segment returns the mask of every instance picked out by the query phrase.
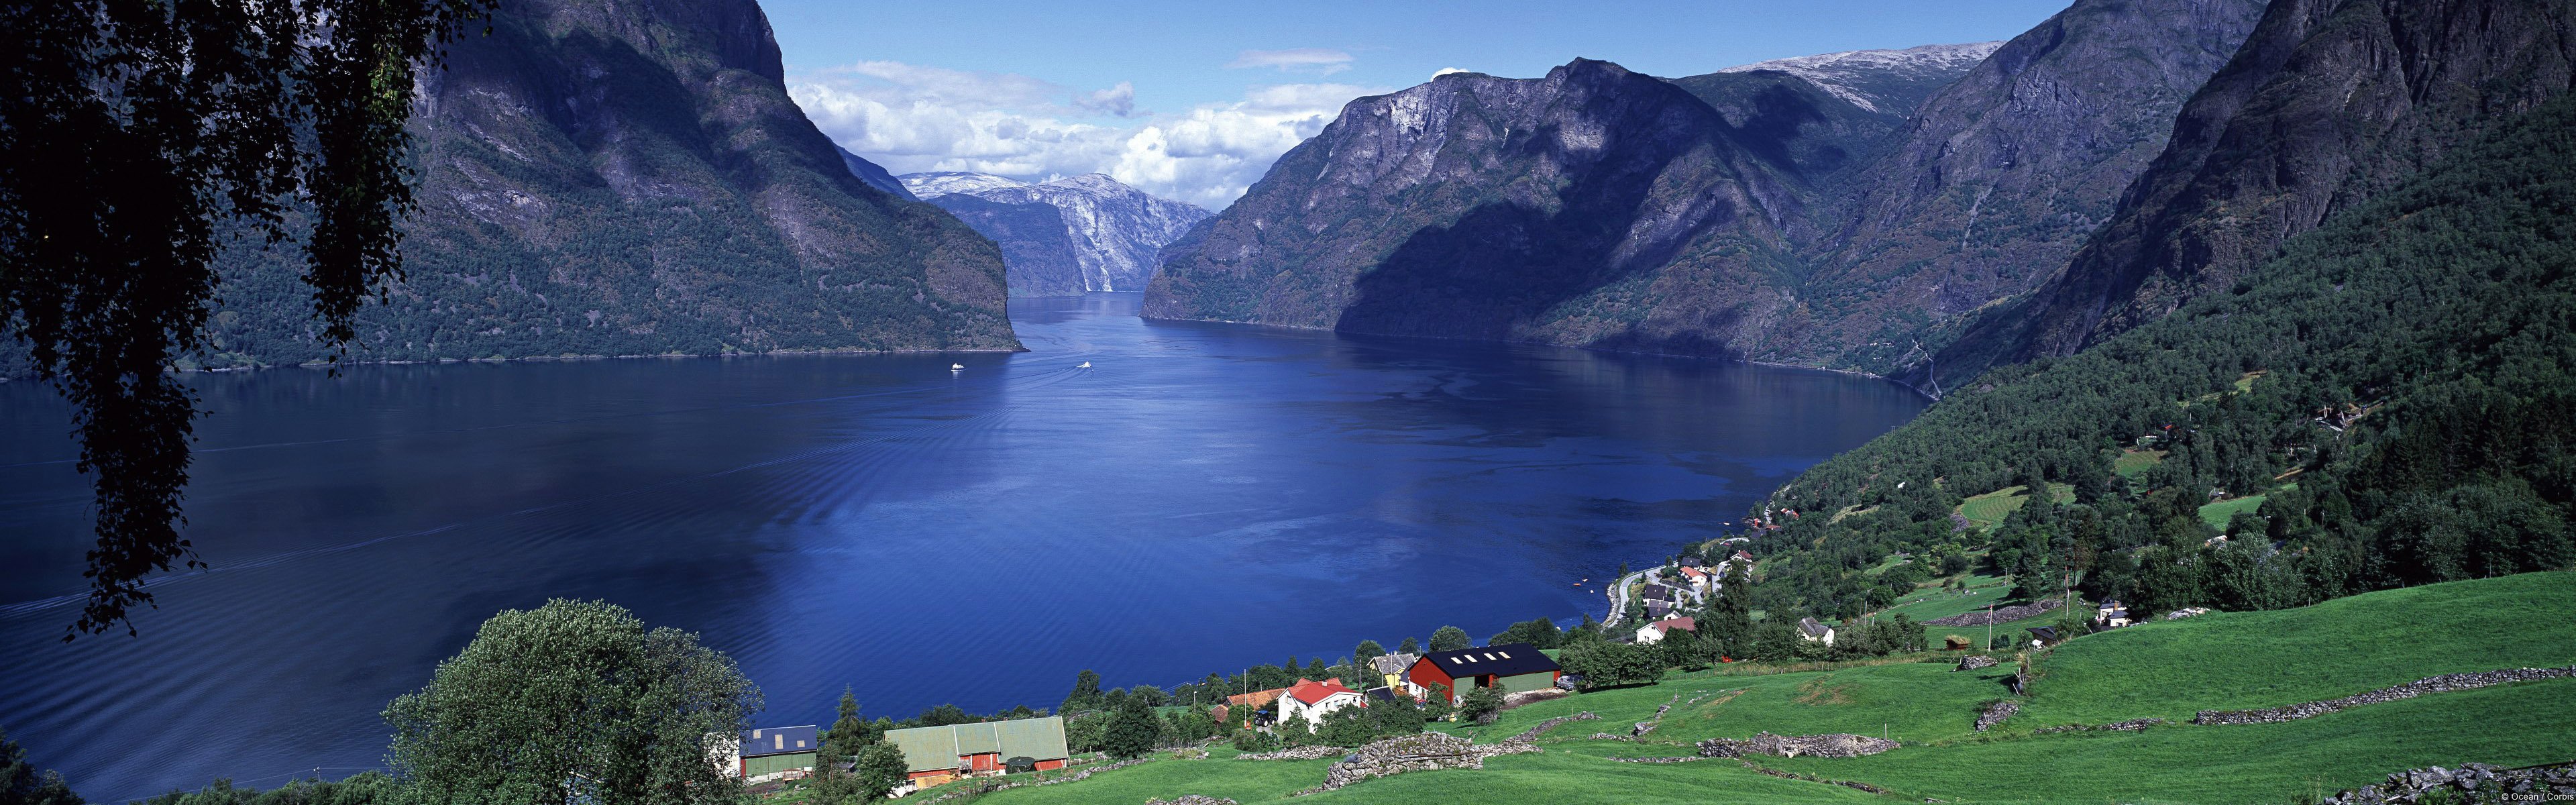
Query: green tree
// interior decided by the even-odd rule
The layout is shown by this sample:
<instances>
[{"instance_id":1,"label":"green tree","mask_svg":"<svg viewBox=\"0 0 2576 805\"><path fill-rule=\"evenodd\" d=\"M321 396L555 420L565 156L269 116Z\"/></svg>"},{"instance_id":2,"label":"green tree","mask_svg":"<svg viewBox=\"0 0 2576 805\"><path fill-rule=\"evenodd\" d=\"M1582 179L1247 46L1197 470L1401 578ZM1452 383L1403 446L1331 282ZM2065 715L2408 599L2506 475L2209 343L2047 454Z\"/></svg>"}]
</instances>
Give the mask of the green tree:
<instances>
[{"instance_id":1,"label":"green tree","mask_svg":"<svg viewBox=\"0 0 2576 805\"><path fill-rule=\"evenodd\" d=\"M1504 702L1504 696L1498 688L1489 686L1480 686L1469 689L1462 698L1459 713L1462 718L1482 723L1489 723L1489 719L1499 714Z\"/></svg>"},{"instance_id":2,"label":"green tree","mask_svg":"<svg viewBox=\"0 0 2576 805\"><path fill-rule=\"evenodd\" d=\"M1355 665L1365 668L1371 667L1371 662L1374 658L1388 654L1383 646L1374 640L1362 640L1355 649L1353 657Z\"/></svg>"},{"instance_id":3,"label":"green tree","mask_svg":"<svg viewBox=\"0 0 2576 805\"><path fill-rule=\"evenodd\" d=\"M659 803L733 803L742 784L707 761L721 742L731 741L760 706L760 693L725 655L700 645L695 635L670 628L648 629L628 611L606 603L557 599L533 610L505 610L485 622L462 652L440 664L426 688L396 698L383 714L395 732L387 761L419 802L442 805L608 802Z\"/></svg>"},{"instance_id":4,"label":"green tree","mask_svg":"<svg viewBox=\"0 0 2576 805\"><path fill-rule=\"evenodd\" d=\"M40 772L27 762L23 748L0 732L0 805L82 805L83 800L72 791L60 775L50 769Z\"/></svg>"},{"instance_id":5,"label":"green tree","mask_svg":"<svg viewBox=\"0 0 2576 805\"><path fill-rule=\"evenodd\" d=\"M1095 670L1085 669L1078 673L1076 684L1059 706L1058 712L1068 714L1098 707L1102 694L1100 686L1101 677Z\"/></svg>"},{"instance_id":6,"label":"green tree","mask_svg":"<svg viewBox=\"0 0 2576 805\"><path fill-rule=\"evenodd\" d=\"M94 475L95 548L88 553L89 598L73 632L102 632L128 620L129 608L153 603L142 578L150 572L202 565L176 528L189 467L195 396L166 368L205 347L205 326L223 280L213 263L232 233L277 244L299 234L321 340L337 345L354 339L353 312L382 280L400 277L397 221L413 209L414 171L406 161L417 63L436 68L443 44L492 0L305 0L289 5L243 0L178 3L60 0L0 5L0 26L9 44L0 61L0 228L0 326L28 345L36 373L54 383L71 403L81 471Z\"/></svg>"},{"instance_id":7,"label":"green tree","mask_svg":"<svg viewBox=\"0 0 2576 805\"><path fill-rule=\"evenodd\" d=\"M908 774L907 762L900 748L891 742L880 741L870 745L858 755L855 773L864 800L884 799L889 793L906 782Z\"/></svg>"},{"instance_id":8,"label":"green tree","mask_svg":"<svg viewBox=\"0 0 2576 805\"><path fill-rule=\"evenodd\" d=\"M1398 653L1415 654L1421 653L1419 644L1415 638L1408 636L1402 642L1398 649Z\"/></svg>"},{"instance_id":9,"label":"green tree","mask_svg":"<svg viewBox=\"0 0 2576 805\"><path fill-rule=\"evenodd\" d=\"M1450 651L1472 647L1472 640L1464 630L1454 626L1443 626L1434 632L1429 641L1429 651L1434 652Z\"/></svg>"},{"instance_id":10,"label":"green tree","mask_svg":"<svg viewBox=\"0 0 2576 805\"><path fill-rule=\"evenodd\" d=\"M878 740L879 736L860 715L860 709L851 689L845 686L845 690L836 707L837 718L823 736L821 751L822 756L846 762L855 758L864 747Z\"/></svg>"},{"instance_id":11,"label":"green tree","mask_svg":"<svg viewBox=\"0 0 2576 805\"><path fill-rule=\"evenodd\" d=\"M1160 737L1161 725L1151 708L1139 697L1129 697L1110 717L1105 726L1101 741L1101 750L1115 758L1124 759L1140 757L1153 751Z\"/></svg>"}]
</instances>

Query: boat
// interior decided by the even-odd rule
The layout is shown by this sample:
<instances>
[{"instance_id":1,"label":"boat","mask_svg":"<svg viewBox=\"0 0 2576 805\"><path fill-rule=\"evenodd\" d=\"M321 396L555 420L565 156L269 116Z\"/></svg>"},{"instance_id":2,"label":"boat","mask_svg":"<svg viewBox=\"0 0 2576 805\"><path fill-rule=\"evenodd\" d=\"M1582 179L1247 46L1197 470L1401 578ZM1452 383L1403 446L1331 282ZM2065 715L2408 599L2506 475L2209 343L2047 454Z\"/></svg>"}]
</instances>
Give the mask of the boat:
<instances>
[{"instance_id":1,"label":"boat","mask_svg":"<svg viewBox=\"0 0 2576 805\"><path fill-rule=\"evenodd\" d=\"M1092 368L1092 364L1087 361L1079 365L1077 368Z\"/></svg>"},{"instance_id":2,"label":"boat","mask_svg":"<svg viewBox=\"0 0 2576 805\"><path fill-rule=\"evenodd\" d=\"M952 363L951 367L952 371L962 371L965 367L961 364L956 364Z\"/></svg>"}]
</instances>

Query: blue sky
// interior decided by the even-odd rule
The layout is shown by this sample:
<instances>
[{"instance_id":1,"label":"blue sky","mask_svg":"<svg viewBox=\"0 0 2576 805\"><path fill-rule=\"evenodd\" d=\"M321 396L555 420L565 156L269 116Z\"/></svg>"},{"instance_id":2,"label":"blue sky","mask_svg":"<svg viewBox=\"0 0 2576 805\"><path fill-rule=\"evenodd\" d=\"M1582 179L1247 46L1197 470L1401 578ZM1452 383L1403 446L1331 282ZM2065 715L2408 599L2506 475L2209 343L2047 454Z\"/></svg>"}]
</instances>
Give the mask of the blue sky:
<instances>
[{"instance_id":1,"label":"blue sky","mask_svg":"<svg viewBox=\"0 0 2576 805\"><path fill-rule=\"evenodd\" d=\"M978 170L1033 180L1098 171L1164 196L1220 209L1290 146L1317 131L1350 98L1408 88L1449 67L1512 77L1535 77L1577 56L1610 60L1644 73L1680 77L1761 60L1838 51L2010 39L2063 7L2064 0L1769 2L1422 2L1333 0L1295 3L1145 2L1115 5L997 0L877 4L806 0L764 0L788 65L791 91L828 135L893 171Z\"/></svg>"}]
</instances>

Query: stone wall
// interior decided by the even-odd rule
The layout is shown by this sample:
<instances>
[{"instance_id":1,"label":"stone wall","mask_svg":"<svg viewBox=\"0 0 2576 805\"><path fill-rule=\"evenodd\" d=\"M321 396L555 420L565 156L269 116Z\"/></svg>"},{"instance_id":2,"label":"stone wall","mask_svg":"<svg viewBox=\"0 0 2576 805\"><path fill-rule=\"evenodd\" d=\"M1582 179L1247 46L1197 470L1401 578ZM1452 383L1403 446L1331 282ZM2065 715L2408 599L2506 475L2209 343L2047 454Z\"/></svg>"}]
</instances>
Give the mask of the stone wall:
<instances>
[{"instance_id":1,"label":"stone wall","mask_svg":"<svg viewBox=\"0 0 2576 805\"><path fill-rule=\"evenodd\" d=\"M1961 659L1955 670L1964 671L1993 667L2000 663L1996 658L1984 655L1969 655Z\"/></svg>"},{"instance_id":2,"label":"stone wall","mask_svg":"<svg viewBox=\"0 0 2576 805\"><path fill-rule=\"evenodd\" d=\"M2321 805L2375 805L2416 802L2439 790L2452 797L2480 801L2564 801L2576 798L2576 763L2509 769L2469 762L2456 770L2433 767L2391 774L2385 783L2344 791L2324 799Z\"/></svg>"},{"instance_id":3,"label":"stone wall","mask_svg":"<svg viewBox=\"0 0 2576 805\"><path fill-rule=\"evenodd\" d=\"M1529 743L1546 732L1565 723L1576 721L1599 720L1599 715L1586 711L1571 715L1549 719L1540 723L1525 731L1506 740L1512 742Z\"/></svg>"},{"instance_id":4,"label":"stone wall","mask_svg":"<svg viewBox=\"0 0 2576 805\"><path fill-rule=\"evenodd\" d=\"M2100 725L2071 724L2034 730L2033 735L2081 731L2142 731L2148 727L2167 723L2165 719L2151 717Z\"/></svg>"},{"instance_id":5,"label":"stone wall","mask_svg":"<svg viewBox=\"0 0 2576 805\"><path fill-rule=\"evenodd\" d=\"M1974 731L1984 732L1999 724L2018 712L2021 704L2016 700L2002 700L1990 704L1984 708L1974 723Z\"/></svg>"},{"instance_id":6,"label":"stone wall","mask_svg":"<svg viewBox=\"0 0 2576 805\"><path fill-rule=\"evenodd\" d=\"M1878 754L1898 747L1898 742L1852 734L1827 734L1803 736L1780 736L1765 731L1745 740L1717 738L1698 743L1700 756L1737 758L1747 754L1760 754L1787 757L1807 756L1833 758L1847 758Z\"/></svg>"},{"instance_id":7,"label":"stone wall","mask_svg":"<svg viewBox=\"0 0 2576 805\"><path fill-rule=\"evenodd\" d=\"M1218 798L1202 795L1191 794L1168 800L1157 798L1147 800L1144 805L1238 805L1234 799Z\"/></svg>"},{"instance_id":8,"label":"stone wall","mask_svg":"<svg viewBox=\"0 0 2576 805\"><path fill-rule=\"evenodd\" d=\"M1433 732L1382 739L1354 750L1349 758L1328 767L1326 781L1321 785L1297 792L1291 796L1301 796L1333 790L1364 780L1408 772L1441 769L1481 769L1484 759L1491 756L1541 752L1536 745L1520 740L1509 740L1493 744L1477 745L1464 738Z\"/></svg>"},{"instance_id":9,"label":"stone wall","mask_svg":"<svg viewBox=\"0 0 2576 805\"><path fill-rule=\"evenodd\" d=\"M2208 710L2199 712L2193 723L2206 725L2276 723L2313 717L2357 706L2409 699L2423 694L2475 689L2513 682L2533 681L2576 676L2576 665L2565 668L2533 669L2529 668L2441 675L2338 699L2305 703L2267 709L2226 711Z\"/></svg>"},{"instance_id":10,"label":"stone wall","mask_svg":"<svg viewBox=\"0 0 2576 805\"><path fill-rule=\"evenodd\" d=\"M1238 755L1236 759L1241 760L1313 760L1347 755L1350 750L1340 747L1325 745L1317 746L1297 747L1262 753L1249 753Z\"/></svg>"}]
</instances>

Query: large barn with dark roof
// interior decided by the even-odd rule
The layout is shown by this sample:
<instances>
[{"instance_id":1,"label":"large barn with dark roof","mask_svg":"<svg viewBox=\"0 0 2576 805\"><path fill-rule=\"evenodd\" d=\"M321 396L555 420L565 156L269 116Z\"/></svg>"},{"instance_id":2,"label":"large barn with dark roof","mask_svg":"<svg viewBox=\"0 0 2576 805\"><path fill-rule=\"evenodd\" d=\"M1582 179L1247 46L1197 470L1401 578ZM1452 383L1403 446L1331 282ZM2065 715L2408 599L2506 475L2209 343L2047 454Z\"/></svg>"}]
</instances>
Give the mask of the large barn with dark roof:
<instances>
[{"instance_id":1,"label":"large barn with dark roof","mask_svg":"<svg viewBox=\"0 0 2576 805\"><path fill-rule=\"evenodd\" d=\"M1495 646L1426 653L1418 659L1407 673L1406 681L1411 692L1427 696L1432 690L1447 690L1454 704L1470 687L1495 687L1508 694L1552 687L1563 672L1556 662L1530 643L1515 643Z\"/></svg>"}]
</instances>

